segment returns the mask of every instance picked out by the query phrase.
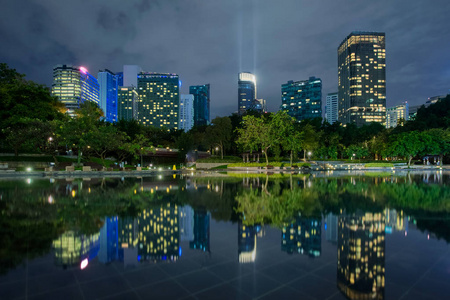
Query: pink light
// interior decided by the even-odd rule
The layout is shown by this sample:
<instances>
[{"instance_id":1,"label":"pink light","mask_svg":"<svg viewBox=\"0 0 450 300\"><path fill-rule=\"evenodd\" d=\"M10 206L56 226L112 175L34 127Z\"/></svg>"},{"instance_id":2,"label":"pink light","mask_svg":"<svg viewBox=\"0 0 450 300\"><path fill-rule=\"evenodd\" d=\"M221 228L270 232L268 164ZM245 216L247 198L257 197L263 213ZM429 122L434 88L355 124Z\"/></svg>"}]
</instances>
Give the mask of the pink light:
<instances>
[{"instance_id":1,"label":"pink light","mask_svg":"<svg viewBox=\"0 0 450 300\"><path fill-rule=\"evenodd\" d=\"M85 74L88 72L86 68L84 67L80 67L80 69L79 67L80 71L84 73Z\"/></svg>"},{"instance_id":2,"label":"pink light","mask_svg":"<svg viewBox=\"0 0 450 300\"><path fill-rule=\"evenodd\" d=\"M82 270L86 268L88 264L88 259L87 258L85 259L81 262L81 266L80 266Z\"/></svg>"}]
</instances>

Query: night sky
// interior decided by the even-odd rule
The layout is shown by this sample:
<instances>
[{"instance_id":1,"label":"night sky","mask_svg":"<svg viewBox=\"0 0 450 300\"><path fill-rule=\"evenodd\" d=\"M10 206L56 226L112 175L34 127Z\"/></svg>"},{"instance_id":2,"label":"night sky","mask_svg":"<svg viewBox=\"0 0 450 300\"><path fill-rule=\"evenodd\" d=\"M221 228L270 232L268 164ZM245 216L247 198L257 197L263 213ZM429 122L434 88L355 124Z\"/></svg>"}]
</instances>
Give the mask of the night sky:
<instances>
[{"instance_id":1,"label":"night sky","mask_svg":"<svg viewBox=\"0 0 450 300\"><path fill-rule=\"evenodd\" d=\"M123 64L138 64L144 71L178 73L182 82L181 93L188 93L189 85L211 84L211 118L229 115L237 110L237 78L240 71L256 73L258 98L266 99L269 111L277 111L281 103L281 84L291 80L307 80L311 75L323 80L323 103L327 93L337 91L337 47L351 31L369 31L386 32L386 47L387 107L396 105L406 100L412 105L424 103L428 97L450 93L450 0L380 0L374 1L314 0L272 0L150 0L0 0L0 61L27 75L27 79L51 86L52 80L52 68L57 64L70 64L86 67L95 77L100 69L108 69L114 72L122 71Z\"/></svg>"}]
</instances>

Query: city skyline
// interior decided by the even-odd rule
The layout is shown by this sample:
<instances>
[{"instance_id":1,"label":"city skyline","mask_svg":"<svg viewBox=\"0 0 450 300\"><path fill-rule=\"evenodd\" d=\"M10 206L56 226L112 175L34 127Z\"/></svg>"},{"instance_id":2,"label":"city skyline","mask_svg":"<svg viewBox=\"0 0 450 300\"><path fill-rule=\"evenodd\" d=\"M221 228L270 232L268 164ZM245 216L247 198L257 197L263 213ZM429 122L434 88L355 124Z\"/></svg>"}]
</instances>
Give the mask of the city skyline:
<instances>
[{"instance_id":1,"label":"city skyline","mask_svg":"<svg viewBox=\"0 0 450 300\"><path fill-rule=\"evenodd\" d=\"M449 34L444 30L450 5L447 1L436 1L431 4L417 1L378 1L374 3L353 3L349 6L330 1L305 5L298 1L287 1L277 5L263 1L231 1L215 3L196 1L132 1L125 3L118 1L72 4L53 2L41 3L29 0L20 3L10 2L5 4L0 22L0 41L4 45L0 51L1 60L31 80L51 86L53 67L58 64L84 65L92 75L105 68L117 73L123 65L135 64L150 72L176 73L184 83L180 93L187 94L189 86L209 82L211 86L211 119L236 112L237 89L235 75L248 70L258 77L258 96L267 100L268 111L277 111L281 104L280 85L290 80L296 81L315 76L323 80L323 95L337 91L337 46L351 31L376 31L386 33L386 106L391 107L406 101L412 106L424 103L427 98L448 93L450 79L449 54L450 43ZM66 22L81 16L84 22ZM310 24L308 31L303 29ZM316 22L320 19L328 22Z\"/></svg>"}]
</instances>

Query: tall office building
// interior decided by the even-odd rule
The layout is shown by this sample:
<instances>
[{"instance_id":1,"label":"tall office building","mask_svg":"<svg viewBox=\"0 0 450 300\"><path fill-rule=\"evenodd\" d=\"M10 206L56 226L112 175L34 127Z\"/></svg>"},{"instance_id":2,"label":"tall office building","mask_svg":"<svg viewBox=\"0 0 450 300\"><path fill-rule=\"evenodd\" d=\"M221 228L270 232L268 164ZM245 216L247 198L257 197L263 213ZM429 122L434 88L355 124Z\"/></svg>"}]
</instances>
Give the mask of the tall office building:
<instances>
[{"instance_id":1,"label":"tall office building","mask_svg":"<svg viewBox=\"0 0 450 300\"><path fill-rule=\"evenodd\" d=\"M338 93L336 92L334 93L329 93L326 98L326 114L325 118L329 124L332 124L338 121Z\"/></svg>"},{"instance_id":2,"label":"tall office building","mask_svg":"<svg viewBox=\"0 0 450 300\"><path fill-rule=\"evenodd\" d=\"M99 93L99 98L100 108L103 110L105 119L108 123L109 122L113 123L118 121L118 77L114 73L106 69L98 73Z\"/></svg>"},{"instance_id":3,"label":"tall office building","mask_svg":"<svg viewBox=\"0 0 450 300\"><path fill-rule=\"evenodd\" d=\"M338 46L338 84L339 110L339 121L343 124L355 122L358 127L371 122L385 123L386 111L385 40L385 34L374 32L353 32Z\"/></svg>"},{"instance_id":4,"label":"tall office building","mask_svg":"<svg viewBox=\"0 0 450 300\"><path fill-rule=\"evenodd\" d=\"M70 65L56 65L53 70L53 74L52 95L58 98L63 103L64 103L67 109L67 113L72 116L75 116L75 110L79 108L80 104L86 101L90 101L99 104L99 87L97 79L89 73L85 67L77 67Z\"/></svg>"},{"instance_id":5,"label":"tall office building","mask_svg":"<svg viewBox=\"0 0 450 300\"><path fill-rule=\"evenodd\" d=\"M179 122L179 129L183 130L187 133L194 125L194 95L188 94L181 94L180 97L180 101Z\"/></svg>"},{"instance_id":6,"label":"tall office building","mask_svg":"<svg viewBox=\"0 0 450 300\"><path fill-rule=\"evenodd\" d=\"M125 120L137 120L138 111L137 106L139 98L138 99L137 87L120 87L118 90L118 109L117 107L118 115L118 120L124 119Z\"/></svg>"},{"instance_id":7,"label":"tall office building","mask_svg":"<svg viewBox=\"0 0 450 300\"><path fill-rule=\"evenodd\" d=\"M253 102L257 97L256 82L256 78L254 74L247 72L243 72L238 74L238 111L240 115L244 114L247 110L251 109Z\"/></svg>"},{"instance_id":8,"label":"tall office building","mask_svg":"<svg viewBox=\"0 0 450 300\"><path fill-rule=\"evenodd\" d=\"M299 121L306 119L311 119L323 116L322 115L322 82L320 78L310 77L309 80L299 81L289 81L285 84L283 84L281 89L282 95L282 101L281 110L285 111L292 117Z\"/></svg>"},{"instance_id":9,"label":"tall office building","mask_svg":"<svg viewBox=\"0 0 450 300\"><path fill-rule=\"evenodd\" d=\"M210 84L206 84L204 85L190 86L189 91L194 97L194 125L197 126L208 125L210 122Z\"/></svg>"},{"instance_id":10,"label":"tall office building","mask_svg":"<svg viewBox=\"0 0 450 300\"><path fill-rule=\"evenodd\" d=\"M179 116L179 103L180 99L179 90L179 76L176 74L160 73L140 72L138 75L138 89L139 99L137 107L138 111L137 119L140 124L149 126L153 126L167 129L167 130L179 128Z\"/></svg>"},{"instance_id":11,"label":"tall office building","mask_svg":"<svg viewBox=\"0 0 450 300\"><path fill-rule=\"evenodd\" d=\"M337 275L338 287L342 293L350 299L384 299L385 277L385 218L384 213L377 213L356 211L356 213L348 214L344 213L339 216L338 227L338 240Z\"/></svg>"},{"instance_id":12,"label":"tall office building","mask_svg":"<svg viewBox=\"0 0 450 300\"><path fill-rule=\"evenodd\" d=\"M393 128L397 126L401 121L401 120L406 121L410 120L409 119L409 106L407 102L404 102L403 104L392 107L387 108L386 111L386 128Z\"/></svg>"}]
</instances>

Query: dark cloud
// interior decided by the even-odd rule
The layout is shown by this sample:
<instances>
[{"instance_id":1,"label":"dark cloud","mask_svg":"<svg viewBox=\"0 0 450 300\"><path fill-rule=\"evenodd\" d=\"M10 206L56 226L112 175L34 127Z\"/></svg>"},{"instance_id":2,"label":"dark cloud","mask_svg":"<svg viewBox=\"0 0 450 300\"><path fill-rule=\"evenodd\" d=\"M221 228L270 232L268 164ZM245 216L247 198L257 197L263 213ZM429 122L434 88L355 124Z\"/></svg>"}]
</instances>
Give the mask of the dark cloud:
<instances>
[{"instance_id":1,"label":"dark cloud","mask_svg":"<svg viewBox=\"0 0 450 300\"><path fill-rule=\"evenodd\" d=\"M278 110L281 100L281 84L289 80L304 80L313 75L323 80L323 101L327 93L337 91L337 46L353 30L386 32L387 88L387 102L389 107L407 99L412 105L420 103L430 96L447 93L450 86L450 31L448 27L448 16L450 12L450 0L425 1L419 0L409 1L403 0L355 1L339 0L313 1L229 0L225 1L185 0L158 1L154 0L53 1L23 0L19 1L4 1L0 15L0 59L36 81L51 86L52 66L63 63L86 66L95 76L98 69L121 70L124 64L137 64L147 71L178 73L183 83L182 92L187 94L189 85L211 83L211 117L227 115L237 110L237 74L241 71L251 71L257 75L258 97L265 98L271 111Z\"/></svg>"}]
</instances>

